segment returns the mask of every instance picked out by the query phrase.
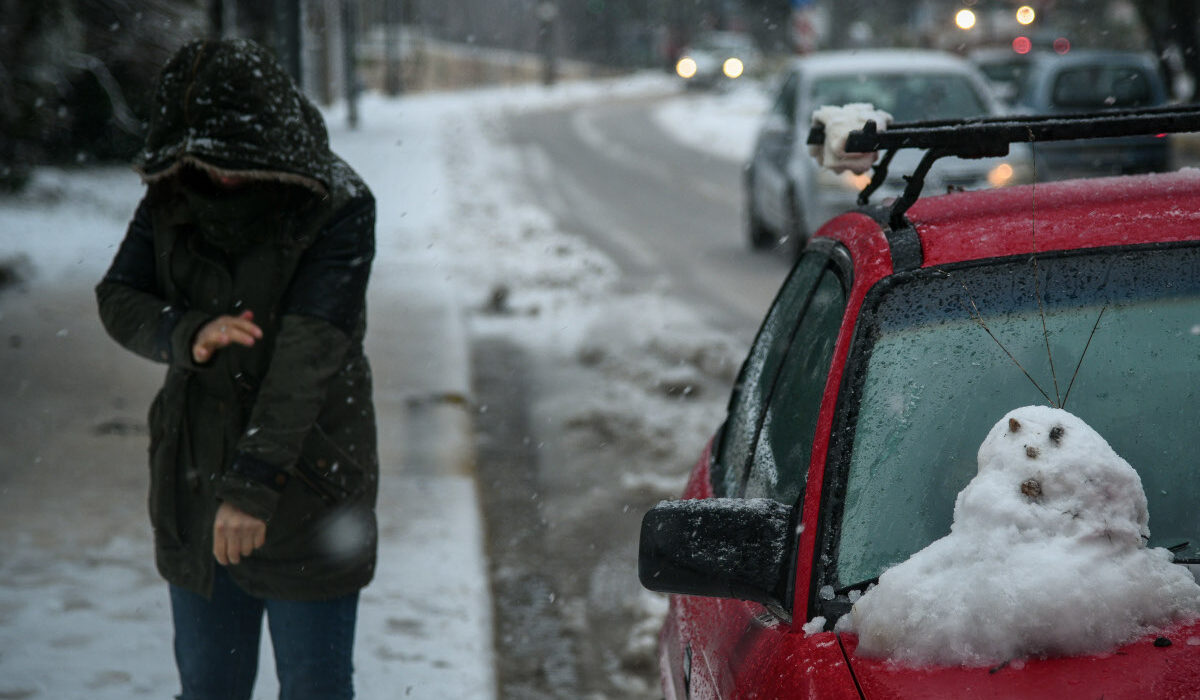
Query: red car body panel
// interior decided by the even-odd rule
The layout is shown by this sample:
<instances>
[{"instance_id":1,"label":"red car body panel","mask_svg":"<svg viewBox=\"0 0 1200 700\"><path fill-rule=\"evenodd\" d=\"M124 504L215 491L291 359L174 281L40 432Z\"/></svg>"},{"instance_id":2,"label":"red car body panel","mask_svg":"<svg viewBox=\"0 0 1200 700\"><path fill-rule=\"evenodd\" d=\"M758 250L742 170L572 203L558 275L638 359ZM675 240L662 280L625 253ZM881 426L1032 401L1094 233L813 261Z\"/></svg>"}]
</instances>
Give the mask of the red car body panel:
<instances>
[{"instance_id":1,"label":"red car body panel","mask_svg":"<svg viewBox=\"0 0 1200 700\"><path fill-rule=\"evenodd\" d=\"M783 621L760 604L743 601L674 595L660 638L660 664L665 698L814 698L886 700L925 698L1106 698L1200 698L1200 623L1175 627L1162 633L1171 645L1155 645L1156 636L1146 637L1107 654L1037 660L996 668L914 668L854 656L857 641L853 634L804 633L817 541L827 453L842 378L863 299L876 283L893 273L892 251L880 224L864 213L854 212L832 219L815 236L839 241L853 259L853 279L822 402L805 491L794 581L793 621ZM982 192L965 192L919 200L906 213L922 243L923 267L1043 252L1200 239L1200 169L1174 173L1051 183ZM713 497L709 468L713 446L711 440L694 468L683 497L689 499Z\"/></svg>"},{"instance_id":2,"label":"red car body panel","mask_svg":"<svg viewBox=\"0 0 1200 700\"><path fill-rule=\"evenodd\" d=\"M683 680L682 670L672 678L664 678L667 699L702 698L819 698L833 700L860 700L843 652L834 633L823 633L809 636L796 632L758 605L734 600L678 597L664 631L663 652L679 659L690 659L690 683ZM678 640L698 638L701 633L707 641L704 645L693 645L690 654L678 646Z\"/></svg>"},{"instance_id":3,"label":"red car body panel","mask_svg":"<svg viewBox=\"0 0 1200 700\"><path fill-rule=\"evenodd\" d=\"M856 641L853 635L841 635L847 651L853 659L853 670L867 700L913 700L931 698L953 698L967 700L1071 700L1077 698L1102 698L1106 700L1143 700L1150 698L1181 700L1200 697L1200 623L1174 627L1136 641L1107 654L1074 657L1028 660L1021 664L989 668L939 668L919 669L900 667L885 661L853 657ZM1170 640L1170 645L1154 646L1158 638Z\"/></svg>"},{"instance_id":4,"label":"red car body panel","mask_svg":"<svg viewBox=\"0 0 1200 700\"><path fill-rule=\"evenodd\" d=\"M907 213L921 235L925 267L967 260L1040 252L1143 243L1196 240L1200 226L1200 170L1188 170L1175 173L1057 182L990 191L967 192L919 200Z\"/></svg>"},{"instance_id":5,"label":"red car body panel","mask_svg":"<svg viewBox=\"0 0 1200 700\"><path fill-rule=\"evenodd\" d=\"M817 527L825 473L825 464L838 394L860 307L867 292L879 279L892 273L892 262L888 244L877 223L868 216L856 213L837 218L836 236L849 251L855 263L855 272L824 392L811 457L802 515L803 530L800 535L793 610L804 610L807 604L816 544Z\"/></svg>"}]
</instances>

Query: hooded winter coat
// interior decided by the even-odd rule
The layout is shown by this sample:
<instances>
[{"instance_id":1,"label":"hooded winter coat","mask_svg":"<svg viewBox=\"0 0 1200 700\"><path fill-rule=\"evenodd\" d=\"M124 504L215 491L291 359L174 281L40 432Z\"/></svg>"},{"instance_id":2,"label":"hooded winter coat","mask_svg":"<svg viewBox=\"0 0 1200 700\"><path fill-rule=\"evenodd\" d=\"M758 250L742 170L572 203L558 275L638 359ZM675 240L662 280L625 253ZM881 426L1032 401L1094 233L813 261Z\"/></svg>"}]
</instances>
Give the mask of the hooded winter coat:
<instances>
[{"instance_id":1,"label":"hooded winter coat","mask_svg":"<svg viewBox=\"0 0 1200 700\"><path fill-rule=\"evenodd\" d=\"M250 594L265 598L312 600L349 594L369 583L375 567L378 464L370 369L363 351L366 288L374 250L374 199L350 167L330 151L323 119L269 54L251 41L188 43L163 67L145 146L135 165L149 186L110 268L96 289L101 318L109 334L127 349L167 366L165 380L150 409L150 512L159 571L172 583L208 596L213 578L212 528L217 507L224 500L267 523L266 544L228 569L234 580ZM191 348L198 330L214 317L251 311L264 336L252 346L230 345L202 364L194 363ZM250 182L231 190L218 186L213 176L236 176Z\"/></svg>"}]
</instances>

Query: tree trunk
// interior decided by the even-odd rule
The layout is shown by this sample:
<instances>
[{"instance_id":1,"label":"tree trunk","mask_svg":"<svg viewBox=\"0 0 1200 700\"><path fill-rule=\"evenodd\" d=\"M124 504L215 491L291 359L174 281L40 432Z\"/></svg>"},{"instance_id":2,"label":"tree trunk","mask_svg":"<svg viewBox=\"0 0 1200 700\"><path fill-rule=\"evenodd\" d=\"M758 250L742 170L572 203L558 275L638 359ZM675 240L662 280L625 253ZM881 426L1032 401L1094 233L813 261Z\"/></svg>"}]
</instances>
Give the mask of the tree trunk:
<instances>
[{"instance_id":1,"label":"tree trunk","mask_svg":"<svg viewBox=\"0 0 1200 700\"><path fill-rule=\"evenodd\" d=\"M1171 0L1170 16L1173 21L1171 27L1175 42L1178 46L1182 59L1184 72L1191 77L1193 86L1191 95L1187 95L1186 99L1194 99L1196 91L1196 81L1200 80L1200 37L1198 37L1198 24L1200 24L1200 11L1197 7L1195 0Z\"/></svg>"},{"instance_id":2,"label":"tree trunk","mask_svg":"<svg viewBox=\"0 0 1200 700\"><path fill-rule=\"evenodd\" d=\"M355 0L342 0L341 7L342 14L341 21L343 35L344 69L344 79L347 103L347 118L349 128L356 129L359 121L358 108L358 84L356 55L357 41L357 18Z\"/></svg>"}]
</instances>

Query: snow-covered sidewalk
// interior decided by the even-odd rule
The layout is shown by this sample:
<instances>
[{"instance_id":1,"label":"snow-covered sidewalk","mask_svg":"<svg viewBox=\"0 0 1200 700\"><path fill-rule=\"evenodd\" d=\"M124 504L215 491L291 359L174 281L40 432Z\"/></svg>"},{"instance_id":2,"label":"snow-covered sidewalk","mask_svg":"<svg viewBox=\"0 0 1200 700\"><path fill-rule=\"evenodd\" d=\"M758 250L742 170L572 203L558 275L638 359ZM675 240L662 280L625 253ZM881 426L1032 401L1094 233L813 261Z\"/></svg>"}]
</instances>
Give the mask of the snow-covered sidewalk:
<instances>
[{"instance_id":1,"label":"snow-covered sidewalk","mask_svg":"<svg viewBox=\"0 0 1200 700\"><path fill-rule=\"evenodd\" d=\"M3 422L0 431L0 675L0 697L117 700L139 697L171 697L177 690L166 587L154 570L145 505L145 436L142 419L161 370L122 351L104 335L95 313L92 288L107 266L141 192L136 176L122 168L82 172L43 171L25 195L0 202L0 260L14 260L25 282L0 296L0 328L6 341L0 369ZM389 160L369 178L380 194L380 253L371 294L371 332L368 347L375 368L382 468L379 504L380 554L377 578L362 594L356 653L358 697L493 698L491 614L475 482L471 473L471 433L463 404L426 398L464 395L469 390L465 331L456 294L435 267L410 259L425 243L387 203L416 182L438 189L437 152L424 161ZM438 149L437 117L432 113L402 124L409 142ZM278 694L266 639L256 699ZM394 144L394 133L374 137Z\"/></svg>"}]
</instances>

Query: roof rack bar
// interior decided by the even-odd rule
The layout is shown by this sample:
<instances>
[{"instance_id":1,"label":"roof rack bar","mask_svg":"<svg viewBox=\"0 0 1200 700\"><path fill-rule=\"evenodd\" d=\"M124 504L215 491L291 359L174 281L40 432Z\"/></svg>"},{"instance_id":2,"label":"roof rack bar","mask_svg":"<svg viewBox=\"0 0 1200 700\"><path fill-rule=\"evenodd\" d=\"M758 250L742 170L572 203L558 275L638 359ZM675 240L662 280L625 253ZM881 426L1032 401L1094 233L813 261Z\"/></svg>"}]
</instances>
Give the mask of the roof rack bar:
<instances>
[{"instance_id":1,"label":"roof rack bar","mask_svg":"<svg viewBox=\"0 0 1200 700\"><path fill-rule=\"evenodd\" d=\"M924 186L925 178L935 161L946 154L936 147L927 151L912 174L905 176L906 186L903 193L895 199L889 214L889 227L894 231L903 228L906 224L904 215L907 211L918 199ZM889 155L895 151L889 151Z\"/></svg>"},{"instance_id":2,"label":"roof rack bar","mask_svg":"<svg viewBox=\"0 0 1200 700\"><path fill-rule=\"evenodd\" d=\"M1038 142L1200 131L1200 105L1163 109L1125 110L1081 114L990 118L949 122L915 122L895 124L880 132L869 121L866 128L850 132L844 149L848 152L862 152L898 148L947 148L950 154L965 157L979 157L979 153L992 156L1004 145L1022 142Z\"/></svg>"},{"instance_id":3,"label":"roof rack bar","mask_svg":"<svg viewBox=\"0 0 1200 700\"><path fill-rule=\"evenodd\" d=\"M873 167L872 177L868 185L863 188L858 195L857 202L858 206L864 206L868 204L870 196L880 187L886 182L889 167L892 160L897 151L895 148L886 152L880 161L876 163Z\"/></svg>"}]
</instances>

